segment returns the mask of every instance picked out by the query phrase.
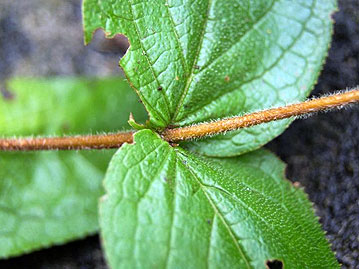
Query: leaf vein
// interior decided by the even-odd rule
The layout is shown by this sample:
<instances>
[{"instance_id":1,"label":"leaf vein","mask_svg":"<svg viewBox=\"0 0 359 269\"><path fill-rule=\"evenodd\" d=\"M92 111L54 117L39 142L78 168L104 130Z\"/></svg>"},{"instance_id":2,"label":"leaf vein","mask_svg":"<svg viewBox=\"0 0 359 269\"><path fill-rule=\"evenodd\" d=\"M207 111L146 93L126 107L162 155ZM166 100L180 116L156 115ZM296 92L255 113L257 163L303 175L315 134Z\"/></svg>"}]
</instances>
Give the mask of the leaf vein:
<instances>
[{"instance_id":1,"label":"leaf vein","mask_svg":"<svg viewBox=\"0 0 359 269\"><path fill-rule=\"evenodd\" d=\"M203 185L201 181L198 177L190 167L186 166L186 167L189 171L195 180L196 180L203 192L210 204L216 216L217 215L218 216L228 232L237 249L239 253L243 258L247 266L247 268L251 268L249 262L248 258L245 255L235 236L235 235L230 226L226 221L217 207L213 202L211 198L206 191L205 185Z\"/></svg>"},{"instance_id":2,"label":"leaf vein","mask_svg":"<svg viewBox=\"0 0 359 269\"><path fill-rule=\"evenodd\" d=\"M200 39L193 63L188 77L186 82L180 99L175 111L174 115L171 122L175 121L178 114L183 104L183 103L188 91L191 84L194 76L193 74L198 61L198 58L203 44L205 32L208 24L209 13L212 6L213 2L212 0L208 0L208 4L207 9L205 20L203 24L202 32L200 38Z\"/></svg>"},{"instance_id":3,"label":"leaf vein","mask_svg":"<svg viewBox=\"0 0 359 269\"><path fill-rule=\"evenodd\" d=\"M261 17L259 17L257 21L251 25L251 27L236 41L232 44L230 48L229 48L221 54L219 55L210 62L203 66L203 67L197 75L201 73L214 63L224 55L226 54L235 46L248 36L248 34L252 32L255 28L258 25L263 22L263 21L270 13L273 9L274 5L278 0L274 0L269 8L265 11Z\"/></svg>"},{"instance_id":4,"label":"leaf vein","mask_svg":"<svg viewBox=\"0 0 359 269\"><path fill-rule=\"evenodd\" d=\"M289 52L293 52L291 50L297 42L307 30L305 26L309 20L307 20L302 29L296 38L294 38L292 43L289 45L287 49L283 51L276 61L262 72L258 75L248 80L239 83L239 85L231 90L226 92L223 92L219 95L213 100L211 100L208 102L195 109L195 110L191 112L192 116L195 112L196 113L205 107L216 101L218 99L237 90L245 85L250 83L256 80L261 78L274 67L277 65L284 55ZM311 13L309 17L313 16L313 9L311 9Z\"/></svg>"},{"instance_id":5,"label":"leaf vein","mask_svg":"<svg viewBox=\"0 0 359 269\"><path fill-rule=\"evenodd\" d=\"M139 31L136 20L135 20L133 12L133 4L132 0L127 0L130 6L131 6L130 11L134 23L135 29L135 31L138 37L139 43L144 54L143 54L148 63L150 69L156 82L158 87L162 86L161 85L155 72L153 68L153 65L150 60L148 56L148 54L143 45L141 39ZM164 91L161 91L166 104L167 110L168 115L170 115L170 110L169 101ZM161 116L164 121L166 122L166 120Z\"/></svg>"},{"instance_id":6,"label":"leaf vein","mask_svg":"<svg viewBox=\"0 0 359 269\"><path fill-rule=\"evenodd\" d=\"M176 209L176 198L177 186L177 181L175 178L174 183L174 188L173 203L173 207L171 221L171 226L168 245L168 250L166 260L166 264L165 268L169 268L169 261L171 249L173 238L173 226L175 217ZM175 162L177 163L177 158L175 158ZM177 168L176 164L175 166L174 165L175 169ZM174 175L176 172L177 171L174 171Z\"/></svg>"},{"instance_id":7,"label":"leaf vein","mask_svg":"<svg viewBox=\"0 0 359 269\"><path fill-rule=\"evenodd\" d=\"M174 35L175 35L176 41L178 45L178 46L181 51L180 55L182 63L183 63L184 70L188 71L187 70L187 64L185 58L184 51L180 41L178 33L175 27L175 24L173 19L172 14L170 11L168 0L166 0L166 4L165 4L168 14L170 22L172 26Z\"/></svg>"},{"instance_id":8,"label":"leaf vein","mask_svg":"<svg viewBox=\"0 0 359 269\"><path fill-rule=\"evenodd\" d=\"M136 204L136 225L134 235L135 242L141 241L136 239L138 239L138 227L140 226L139 223L139 206L141 202L144 198L150 189L154 181L150 181L146 189ZM168 157L171 153L171 151L168 151L168 152L163 160L159 166L157 170L155 176L154 174L153 178L157 178L160 173L161 173L163 168L169 160ZM134 250L133 257L138 257L138 248L139 244L136 244ZM163 144L156 148L159 148L165 144Z\"/></svg>"},{"instance_id":9,"label":"leaf vein","mask_svg":"<svg viewBox=\"0 0 359 269\"><path fill-rule=\"evenodd\" d=\"M207 259L207 268L210 268L210 264L211 264L209 259L210 257L211 247L214 235L214 227L216 218L216 214L214 212L213 217L210 224L211 224L210 235L209 242L208 242Z\"/></svg>"}]
</instances>

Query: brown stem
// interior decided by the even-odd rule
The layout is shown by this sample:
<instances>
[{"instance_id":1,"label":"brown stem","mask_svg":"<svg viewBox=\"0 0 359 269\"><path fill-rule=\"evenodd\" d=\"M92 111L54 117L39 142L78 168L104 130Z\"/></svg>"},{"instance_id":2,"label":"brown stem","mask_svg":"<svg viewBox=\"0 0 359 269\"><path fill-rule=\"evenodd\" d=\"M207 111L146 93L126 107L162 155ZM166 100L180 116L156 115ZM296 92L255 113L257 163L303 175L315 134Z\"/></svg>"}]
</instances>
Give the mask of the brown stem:
<instances>
[{"instance_id":1,"label":"brown stem","mask_svg":"<svg viewBox=\"0 0 359 269\"><path fill-rule=\"evenodd\" d=\"M125 133L110 134L100 135L77 136L65 137L50 137L38 138L0 139L0 150L5 151L22 151L45 150L72 150L95 149L103 149L118 148L124 143L132 143L133 139L133 132L129 132Z\"/></svg>"},{"instance_id":2,"label":"brown stem","mask_svg":"<svg viewBox=\"0 0 359 269\"><path fill-rule=\"evenodd\" d=\"M234 117L209 123L204 123L196 125L171 129L167 129L160 134L164 140L171 142L175 142L197 138L221 133L273 121L307 114L347 105L347 104L359 102L359 89L311 100L305 102L257 112L242 116ZM66 137L30 138L8 139L0 139L0 150L5 151L51 150L98 149L118 148L124 143L133 143L133 132L127 132L127 133Z\"/></svg>"},{"instance_id":3,"label":"brown stem","mask_svg":"<svg viewBox=\"0 0 359 269\"><path fill-rule=\"evenodd\" d=\"M325 110L332 108L345 106L347 104L359 102L359 90L358 89L347 92L311 100L304 102L257 112L242 116L234 117L213 122L200 124L186 127L165 130L162 134L163 139L170 141L180 141L212 135L247 127L278 120Z\"/></svg>"}]
</instances>

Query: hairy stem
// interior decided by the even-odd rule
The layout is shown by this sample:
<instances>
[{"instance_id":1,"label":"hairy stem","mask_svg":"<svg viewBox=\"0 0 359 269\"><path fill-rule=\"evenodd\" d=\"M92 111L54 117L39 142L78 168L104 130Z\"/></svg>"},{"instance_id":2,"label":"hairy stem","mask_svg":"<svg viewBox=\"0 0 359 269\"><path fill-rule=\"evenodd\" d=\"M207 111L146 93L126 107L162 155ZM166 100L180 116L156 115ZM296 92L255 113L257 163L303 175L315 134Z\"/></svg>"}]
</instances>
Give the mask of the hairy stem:
<instances>
[{"instance_id":1,"label":"hairy stem","mask_svg":"<svg viewBox=\"0 0 359 269\"><path fill-rule=\"evenodd\" d=\"M124 143L132 143L133 139L133 132L129 132L125 133L110 134L100 135L77 136L61 137L25 138L0 139L0 150L5 151L23 151L46 150L68 150L99 149L103 149L118 148Z\"/></svg>"},{"instance_id":2,"label":"hairy stem","mask_svg":"<svg viewBox=\"0 0 359 269\"><path fill-rule=\"evenodd\" d=\"M241 116L185 127L164 130L161 134L162 138L169 142L175 142L198 138L252 126L273 121L312 113L345 106L346 105L359 102L359 88L355 90L315 99L300 103L261 111ZM119 148L124 143L133 143L133 132L125 132L127 133L66 137L30 138L8 138L0 139L0 150L5 151L53 150L97 149Z\"/></svg>"},{"instance_id":3,"label":"hairy stem","mask_svg":"<svg viewBox=\"0 0 359 269\"><path fill-rule=\"evenodd\" d=\"M179 141L202 137L239 129L260 124L296 116L304 115L347 105L347 104L359 102L359 90L357 89L347 92L310 100L300 103L277 108L274 108L253 113L242 116L234 117L213 122L200 124L191 126L167 130L162 133L163 138L168 141Z\"/></svg>"}]
</instances>

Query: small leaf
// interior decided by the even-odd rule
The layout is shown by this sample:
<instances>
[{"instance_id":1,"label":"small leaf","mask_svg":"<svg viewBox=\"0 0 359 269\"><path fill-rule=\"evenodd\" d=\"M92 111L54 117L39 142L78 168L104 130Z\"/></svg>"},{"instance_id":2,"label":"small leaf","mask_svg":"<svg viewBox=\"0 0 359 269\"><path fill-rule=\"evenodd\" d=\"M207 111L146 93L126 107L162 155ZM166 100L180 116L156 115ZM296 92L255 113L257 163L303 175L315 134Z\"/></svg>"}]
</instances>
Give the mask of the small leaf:
<instances>
[{"instance_id":1,"label":"small leaf","mask_svg":"<svg viewBox=\"0 0 359 269\"><path fill-rule=\"evenodd\" d=\"M307 96L317 78L326 54L331 37L332 23L330 16L335 10L336 0L240 0L207 0L203 1L189 0L183 1L165 0L147 1L118 0L108 1L85 0L83 5L85 37L86 42L90 41L94 30L101 27L110 36L121 33L129 38L131 46L126 55L120 62L131 84L138 93L150 115L150 121L154 127L163 128L169 125L181 126L250 112L301 100ZM193 150L212 156L234 156L258 148L281 133L289 124L291 120L283 120L194 142L188 145Z\"/></svg>"},{"instance_id":2,"label":"small leaf","mask_svg":"<svg viewBox=\"0 0 359 269\"><path fill-rule=\"evenodd\" d=\"M220 159L198 157L178 147L174 148L149 130L144 130L135 134L135 144L124 146L116 153L111 162L105 180L106 193L100 206L100 225L107 258L111 268L264 268L269 259L283 262L286 268L339 268L313 212L311 205L303 191L296 189L283 178L284 165L270 153L262 150L241 157Z\"/></svg>"},{"instance_id":3,"label":"small leaf","mask_svg":"<svg viewBox=\"0 0 359 269\"><path fill-rule=\"evenodd\" d=\"M103 193L101 182L113 151L82 151L81 153L56 151L55 152L19 153L0 153L0 258L16 255L36 249L64 242L96 232L98 227L97 216L97 205L99 196ZM117 131L125 126L129 112L133 111L138 119L145 119L145 113L134 94L123 80L118 78L110 78L102 80L80 79L72 79L14 79L8 83L8 90L12 95L13 99L0 99L0 132L1 136L26 135L56 135L105 131Z\"/></svg>"}]
</instances>

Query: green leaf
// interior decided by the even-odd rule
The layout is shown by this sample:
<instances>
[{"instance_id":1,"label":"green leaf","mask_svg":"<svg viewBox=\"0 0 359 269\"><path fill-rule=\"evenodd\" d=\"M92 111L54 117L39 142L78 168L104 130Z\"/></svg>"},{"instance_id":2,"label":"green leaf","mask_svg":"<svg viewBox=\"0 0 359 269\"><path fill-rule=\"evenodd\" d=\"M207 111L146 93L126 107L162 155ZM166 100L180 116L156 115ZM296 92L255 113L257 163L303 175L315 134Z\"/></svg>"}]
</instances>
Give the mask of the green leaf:
<instances>
[{"instance_id":1,"label":"green leaf","mask_svg":"<svg viewBox=\"0 0 359 269\"><path fill-rule=\"evenodd\" d=\"M321 229L310 203L303 191L295 188L284 178L284 164L268 152L262 150L241 157L221 159L198 157L178 147L174 148L149 130L144 130L135 134L135 144L124 146L116 153L111 162L105 180L106 193L100 206L100 223L104 246L109 263L112 268L264 268L267 260L277 259L282 261L286 268L339 268Z\"/></svg>"},{"instance_id":2,"label":"green leaf","mask_svg":"<svg viewBox=\"0 0 359 269\"><path fill-rule=\"evenodd\" d=\"M136 120L142 121L146 118L145 111L128 85L122 78L111 78L98 79L84 78L59 78L43 79L17 78L13 79L7 83L7 89L13 97L9 99L4 98L0 99L0 135L5 136L24 135L41 135L86 134L100 132L116 132L131 127L126 124L129 118L130 111L132 112Z\"/></svg>"},{"instance_id":3,"label":"green leaf","mask_svg":"<svg viewBox=\"0 0 359 269\"><path fill-rule=\"evenodd\" d=\"M0 153L0 258L16 255L36 249L65 242L94 232L98 230L97 213L97 207L98 199L103 192L101 185L102 180L109 161L113 155L113 151L95 151L67 152L55 152L19 153ZM59 135L63 134L118 131L124 127L131 110L140 119L144 119L145 113L133 92L129 90L127 85L121 78L110 78L101 80L81 79L16 79L8 82L8 89L13 97L9 99L0 98L0 132L1 136L28 135Z\"/></svg>"},{"instance_id":4,"label":"green leaf","mask_svg":"<svg viewBox=\"0 0 359 269\"><path fill-rule=\"evenodd\" d=\"M120 63L133 88L137 91L150 115L150 121L154 127L163 128L169 125L180 126L241 114L304 99L308 94L317 78L328 49L332 27L331 15L334 11L336 5L335 0L240 0L201 1L191 0L182 1L168 0L149 1L145 0L117 0L107 1L85 0L83 8L85 36L85 41L90 42L94 30L102 27L109 37L120 33L128 37L131 45L130 49ZM290 119L230 133L188 144L193 150L212 156L228 156L237 155L257 148L281 133L289 125Z\"/></svg>"}]
</instances>

